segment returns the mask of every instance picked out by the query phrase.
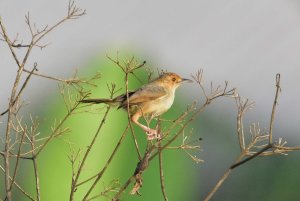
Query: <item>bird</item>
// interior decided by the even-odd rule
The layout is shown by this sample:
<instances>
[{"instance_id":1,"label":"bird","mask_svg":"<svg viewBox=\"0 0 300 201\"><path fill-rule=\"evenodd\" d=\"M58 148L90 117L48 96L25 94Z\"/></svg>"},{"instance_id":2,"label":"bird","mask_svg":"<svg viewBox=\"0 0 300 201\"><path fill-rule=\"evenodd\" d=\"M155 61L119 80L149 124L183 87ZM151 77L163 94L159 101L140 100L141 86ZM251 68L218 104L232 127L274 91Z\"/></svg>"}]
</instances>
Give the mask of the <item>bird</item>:
<instances>
[{"instance_id":1,"label":"bird","mask_svg":"<svg viewBox=\"0 0 300 201\"><path fill-rule=\"evenodd\" d=\"M160 138L158 134L157 130L151 128L139 122L139 118L149 116L152 118L157 117L168 111L174 102L175 94L176 89L182 84L185 83L192 82L192 80L184 78L175 73L169 72L165 72L155 79L137 89L138 90L128 92L128 100L127 98L127 94L123 94L114 98L110 99L101 98L99 99L84 99L79 102L83 103L87 103L98 104L103 103L112 106L117 106L118 108L122 108L129 112L130 117L131 121L145 131L147 135L147 140L151 140Z\"/></svg>"}]
</instances>

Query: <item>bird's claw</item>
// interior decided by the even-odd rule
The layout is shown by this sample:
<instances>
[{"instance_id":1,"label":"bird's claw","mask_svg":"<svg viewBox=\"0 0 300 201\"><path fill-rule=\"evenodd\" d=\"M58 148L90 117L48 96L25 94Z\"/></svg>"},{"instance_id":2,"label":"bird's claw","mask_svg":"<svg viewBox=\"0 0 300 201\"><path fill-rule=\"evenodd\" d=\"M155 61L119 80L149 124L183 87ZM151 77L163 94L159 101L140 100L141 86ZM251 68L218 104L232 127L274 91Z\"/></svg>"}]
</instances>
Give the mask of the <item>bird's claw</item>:
<instances>
[{"instance_id":1,"label":"bird's claw","mask_svg":"<svg viewBox=\"0 0 300 201\"><path fill-rule=\"evenodd\" d=\"M147 140L161 139L161 137L160 133L157 132L157 130L151 129L150 128L146 130L147 138Z\"/></svg>"}]
</instances>

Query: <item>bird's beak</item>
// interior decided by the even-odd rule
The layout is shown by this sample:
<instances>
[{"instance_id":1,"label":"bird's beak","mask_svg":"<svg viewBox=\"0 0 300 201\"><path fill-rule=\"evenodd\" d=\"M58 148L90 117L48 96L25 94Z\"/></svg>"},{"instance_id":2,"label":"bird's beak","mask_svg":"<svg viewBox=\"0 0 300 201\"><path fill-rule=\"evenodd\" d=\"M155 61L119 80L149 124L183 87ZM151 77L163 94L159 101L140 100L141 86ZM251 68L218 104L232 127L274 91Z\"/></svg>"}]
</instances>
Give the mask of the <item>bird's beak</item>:
<instances>
[{"instance_id":1,"label":"bird's beak","mask_svg":"<svg viewBox=\"0 0 300 201\"><path fill-rule=\"evenodd\" d=\"M189 79L182 78L181 83L192 83L193 81Z\"/></svg>"}]
</instances>

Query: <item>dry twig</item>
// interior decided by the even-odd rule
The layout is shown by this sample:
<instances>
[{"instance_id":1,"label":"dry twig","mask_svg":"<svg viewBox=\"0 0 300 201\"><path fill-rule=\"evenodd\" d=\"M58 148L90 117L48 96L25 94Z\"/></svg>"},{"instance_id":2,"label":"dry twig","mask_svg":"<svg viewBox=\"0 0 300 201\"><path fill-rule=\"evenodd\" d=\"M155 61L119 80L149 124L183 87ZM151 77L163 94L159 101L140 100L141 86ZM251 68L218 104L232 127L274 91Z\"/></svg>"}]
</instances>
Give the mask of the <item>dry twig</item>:
<instances>
[{"instance_id":1,"label":"dry twig","mask_svg":"<svg viewBox=\"0 0 300 201\"><path fill-rule=\"evenodd\" d=\"M25 145L31 142L33 143L37 142L34 134L31 140L27 134L27 126L22 126L21 121L18 116L21 106L18 102L21 98L21 96L27 87L32 75L40 75L34 71L37 71L37 63L34 63L33 70L26 70L25 66L34 47L44 48L47 45L40 45L39 42L48 34L69 19L74 19L85 14L85 10L81 10L72 0L69 4L67 16L52 26L46 26L41 29L37 28L36 25L31 23L29 13L25 17L25 21L29 29L31 37L31 41L27 44L18 43L19 34L12 40L8 35L4 24L2 18L0 18L0 25L1 31L0 33L2 37L1 41L5 42L7 45L13 58L17 65L17 73L12 87L7 110L1 113L1 116L7 114L7 119L4 144L4 151L0 152L4 159L4 166L3 170L5 174L5 186L6 196L5 200L10 201L13 199L12 192L14 184L19 189L20 189L25 196L32 200L34 200L28 193L15 182L16 176L19 168L19 161L22 159L29 159L33 160L36 179L37 200L40 200L40 196L38 171L36 158L48 143L51 140L58 134L56 129L45 141L45 142L39 146L32 145L30 150L23 152L22 150ZM10 176L11 164L11 157L16 157L16 161L12 177ZM21 48L25 48L25 53L23 57L19 57L16 51ZM20 85L24 71L25 72L29 73L24 82ZM48 76L43 76L56 80L58 79ZM16 146L18 146L16 155L14 152ZM27 157L26 154L32 154L32 157ZM71 81L65 81L66 84ZM19 137L20 134L21 140Z\"/></svg>"},{"instance_id":2,"label":"dry twig","mask_svg":"<svg viewBox=\"0 0 300 201\"><path fill-rule=\"evenodd\" d=\"M251 140L246 147L244 128L243 127L243 122L242 118L247 110L253 106L253 103L248 103L248 100L243 100L239 95L236 99L238 109L237 128L241 151L240 155L236 161L232 164L220 179L215 186L204 199L205 201L209 201L218 190L234 169L253 159L258 156L268 156L276 154L282 154L287 151L300 150L299 147L285 147L286 142L282 142L282 138L279 138L278 142L273 143L273 129L275 114L276 107L278 103L279 92L281 91L280 82L280 74L276 74L276 91L273 105L271 115L270 125L268 133L261 132L258 126L254 124L250 128ZM261 146L259 144L267 140L266 145ZM261 148L258 150L252 150L255 148ZM272 149L271 152L267 150Z\"/></svg>"}]
</instances>

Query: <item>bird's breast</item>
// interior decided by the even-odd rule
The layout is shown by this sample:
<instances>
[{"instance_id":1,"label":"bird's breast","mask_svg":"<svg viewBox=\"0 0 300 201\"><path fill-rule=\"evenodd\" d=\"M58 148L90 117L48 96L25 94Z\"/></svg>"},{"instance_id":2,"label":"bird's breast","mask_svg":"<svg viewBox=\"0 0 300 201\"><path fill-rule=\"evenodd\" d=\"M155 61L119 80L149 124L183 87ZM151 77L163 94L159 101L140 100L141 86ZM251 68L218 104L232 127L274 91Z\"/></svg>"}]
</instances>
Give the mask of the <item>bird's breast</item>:
<instances>
[{"instance_id":1,"label":"bird's breast","mask_svg":"<svg viewBox=\"0 0 300 201\"><path fill-rule=\"evenodd\" d=\"M150 113L155 115L156 116L160 115L167 111L172 105L174 101L174 94L172 93L173 94L168 94L158 99L154 100L150 102L149 103L145 108L147 110L146 113Z\"/></svg>"}]
</instances>

